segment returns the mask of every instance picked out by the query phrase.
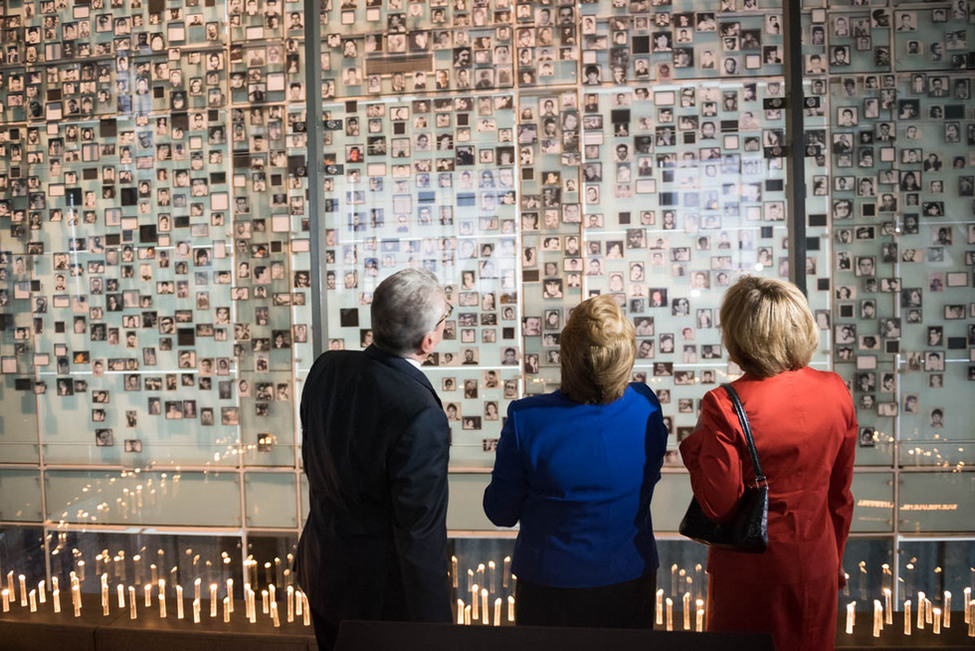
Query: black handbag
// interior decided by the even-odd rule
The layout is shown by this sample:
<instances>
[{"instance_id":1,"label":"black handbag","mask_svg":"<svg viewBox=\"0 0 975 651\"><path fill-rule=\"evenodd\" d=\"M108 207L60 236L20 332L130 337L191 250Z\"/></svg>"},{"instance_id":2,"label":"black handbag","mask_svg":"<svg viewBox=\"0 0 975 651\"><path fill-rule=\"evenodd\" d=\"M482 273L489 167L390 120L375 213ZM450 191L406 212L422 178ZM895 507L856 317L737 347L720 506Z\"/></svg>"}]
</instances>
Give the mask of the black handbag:
<instances>
[{"instance_id":1,"label":"black handbag","mask_svg":"<svg viewBox=\"0 0 975 651\"><path fill-rule=\"evenodd\" d=\"M746 440L755 472L755 486L746 486L737 506L734 519L724 523L718 523L711 520L704 514L697 499L693 497L679 526L679 532L688 538L709 546L738 552L761 553L768 548L768 483L761 467L749 424L738 394L729 383L723 386L732 402Z\"/></svg>"}]
</instances>

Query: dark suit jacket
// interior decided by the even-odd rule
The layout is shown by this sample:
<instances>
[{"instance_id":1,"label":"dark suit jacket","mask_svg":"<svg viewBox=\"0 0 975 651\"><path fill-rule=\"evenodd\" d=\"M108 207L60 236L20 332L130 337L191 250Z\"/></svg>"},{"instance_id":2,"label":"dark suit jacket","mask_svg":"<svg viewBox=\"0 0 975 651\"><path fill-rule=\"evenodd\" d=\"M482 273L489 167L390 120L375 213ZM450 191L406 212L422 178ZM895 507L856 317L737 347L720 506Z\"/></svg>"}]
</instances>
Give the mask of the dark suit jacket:
<instances>
[{"instance_id":1,"label":"dark suit jacket","mask_svg":"<svg viewBox=\"0 0 975 651\"><path fill-rule=\"evenodd\" d=\"M329 351L319 357L309 373L302 395L300 411L303 431L303 460L310 487L310 513L298 545L295 574L313 609L336 625L343 619L372 619L451 622L450 597L447 575L446 523L449 426L437 395L424 374L405 360L371 346L364 351Z\"/></svg>"}]
</instances>

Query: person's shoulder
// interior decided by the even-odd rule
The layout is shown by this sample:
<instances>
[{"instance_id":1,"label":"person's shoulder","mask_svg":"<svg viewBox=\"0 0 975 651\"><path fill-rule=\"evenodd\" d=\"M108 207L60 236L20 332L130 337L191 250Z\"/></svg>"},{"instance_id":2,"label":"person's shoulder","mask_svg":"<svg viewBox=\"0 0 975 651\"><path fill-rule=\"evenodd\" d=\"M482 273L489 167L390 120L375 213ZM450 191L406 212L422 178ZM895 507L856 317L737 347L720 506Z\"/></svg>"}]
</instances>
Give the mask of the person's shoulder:
<instances>
[{"instance_id":1,"label":"person's shoulder","mask_svg":"<svg viewBox=\"0 0 975 651\"><path fill-rule=\"evenodd\" d=\"M651 406L657 409L661 409L659 400L651 388L646 384L642 382L631 382L624 393L624 397L627 396L640 397L647 401Z\"/></svg>"},{"instance_id":2,"label":"person's shoulder","mask_svg":"<svg viewBox=\"0 0 975 651\"><path fill-rule=\"evenodd\" d=\"M544 409L556 407L564 407L573 404L559 390L550 393L531 395L514 401L510 403L509 408L510 413L529 411L535 409Z\"/></svg>"}]
</instances>

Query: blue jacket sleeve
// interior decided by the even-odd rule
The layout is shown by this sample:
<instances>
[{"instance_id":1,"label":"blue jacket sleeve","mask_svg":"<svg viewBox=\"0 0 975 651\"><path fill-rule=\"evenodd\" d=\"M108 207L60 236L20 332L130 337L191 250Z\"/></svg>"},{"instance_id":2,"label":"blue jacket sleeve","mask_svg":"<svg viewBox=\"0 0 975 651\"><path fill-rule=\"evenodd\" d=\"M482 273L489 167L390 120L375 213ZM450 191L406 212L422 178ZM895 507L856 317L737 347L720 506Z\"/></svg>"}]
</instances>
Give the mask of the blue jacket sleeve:
<instances>
[{"instance_id":1,"label":"blue jacket sleeve","mask_svg":"<svg viewBox=\"0 0 975 651\"><path fill-rule=\"evenodd\" d=\"M486 515L494 525L512 527L518 522L527 493L527 481L524 463L521 454L515 422L515 412L509 405L508 414L496 451L496 459L492 475L492 481L484 492L483 507Z\"/></svg>"}]
</instances>

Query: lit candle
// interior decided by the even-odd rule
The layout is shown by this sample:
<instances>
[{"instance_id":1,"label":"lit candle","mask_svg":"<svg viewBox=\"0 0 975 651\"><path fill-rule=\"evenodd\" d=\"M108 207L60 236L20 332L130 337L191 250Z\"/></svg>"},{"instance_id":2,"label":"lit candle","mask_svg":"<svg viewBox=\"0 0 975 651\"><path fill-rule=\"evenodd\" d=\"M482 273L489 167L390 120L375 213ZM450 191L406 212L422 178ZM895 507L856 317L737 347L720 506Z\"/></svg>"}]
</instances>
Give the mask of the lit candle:
<instances>
[{"instance_id":1,"label":"lit candle","mask_svg":"<svg viewBox=\"0 0 975 651\"><path fill-rule=\"evenodd\" d=\"M472 602L471 604L472 612L471 616L473 621L479 619L479 592L480 592L478 584L474 583L472 587Z\"/></svg>"},{"instance_id":2,"label":"lit candle","mask_svg":"<svg viewBox=\"0 0 975 651\"><path fill-rule=\"evenodd\" d=\"M452 588L458 588L458 560L456 556L452 554L451 559L451 571L450 569L452 584Z\"/></svg>"},{"instance_id":3,"label":"lit candle","mask_svg":"<svg viewBox=\"0 0 975 651\"><path fill-rule=\"evenodd\" d=\"M510 571L511 560L510 556L506 556L503 560L503 571L502 573L503 587L507 588L509 586L509 582L508 578Z\"/></svg>"},{"instance_id":4,"label":"lit candle","mask_svg":"<svg viewBox=\"0 0 975 651\"><path fill-rule=\"evenodd\" d=\"M136 590L134 586L129 586L128 590L129 592L129 597L130 619L137 619L137 609Z\"/></svg>"},{"instance_id":5,"label":"lit candle","mask_svg":"<svg viewBox=\"0 0 975 651\"><path fill-rule=\"evenodd\" d=\"M930 599L925 598L924 602L925 606L925 621L928 625L933 623L933 610L932 603Z\"/></svg>"},{"instance_id":6,"label":"lit candle","mask_svg":"<svg viewBox=\"0 0 975 651\"><path fill-rule=\"evenodd\" d=\"M676 563L671 566L671 589L670 594L676 595L678 592L677 584L678 572L678 566Z\"/></svg>"},{"instance_id":7,"label":"lit candle","mask_svg":"<svg viewBox=\"0 0 975 651\"><path fill-rule=\"evenodd\" d=\"M664 592L662 588L656 591L655 600L655 623L659 626L663 625L663 596Z\"/></svg>"},{"instance_id":8,"label":"lit candle","mask_svg":"<svg viewBox=\"0 0 975 651\"><path fill-rule=\"evenodd\" d=\"M273 583L268 586L269 599L271 603L275 603L277 600L276 591L276 587Z\"/></svg>"},{"instance_id":9,"label":"lit candle","mask_svg":"<svg viewBox=\"0 0 975 651\"><path fill-rule=\"evenodd\" d=\"M691 624L691 595L689 592L685 592L682 597L683 626L684 630L690 630Z\"/></svg>"},{"instance_id":10,"label":"lit candle","mask_svg":"<svg viewBox=\"0 0 975 651\"><path fill-rule=\"evenodd\" d=\"M924 592L919 591L917 594L917 615L916 628L923 631L925 622L925 605L924 607L925 596Z\"/></svg>"},{"instance_id":11,"label":"lit candle","mask_svg":"<svg viewBox=\"0 0 975 651\"><path fill-rule=\"evenodd\" d=\"M951 602L951 592L945 589L943 599L943 628L950 628Z\"/></svg>"},{"instance_id":12,"label":"lit candle","mask_svg":"<svg viewBox=\"0 0 975 651\"><path fill-rule=\"evenodd\" d=\"M280 627L280 621L278 611L278 606L276 601L271 601L271 616L274 627Z\"/></svg>"},{"instance_id":13,"label":"lit candle","mask_svg":"<svg viewBox=\"0 0 975 651\"><path fill-rule=\"evenodd\" d=\"M52 595L53 609L54 613L60 613L61 611L60 590L56 587L52 589Z\"/></svg>"},{"instance_id":14,"label":"lit candle","mask_svg":"<svg viewBox=\"0 0 975 651\"><path fill-rule=\"evenodd\" d=\"M704 628L704 616L705 612L703 608L698 608L696 611L696 615L695 632L703 632ZM704 600L702 600L696 600L700 602Z\"/></svg>"},{"instance_id":15,"label":"lit candle","mask_svg":"<svg viewBox=\"0 0 975 651\"><path fill-rule=\"evenodd\" d=\"M963 591L963 601L965 608L965 623L967 624L971 623L971 619L970 613L969 604L971 600L971 594L972 590L971 587L965 587Z\"/></svg>"},{"instance_id":16,"label":"lit candle","mask_svg":"<svg viewBox=\"0 0 975 651\"><path fill-rule=\"evenodd\" d=\"M74 614L76 618L81 616L82 603L81 599L80 584L77 579L74 579L72 583L72 599Z\"/></svg>"},{"instance_id":17,"label":"lit candle","mask_svg":"<svg viewBox=\"0 0 975 651\"><path fill-rule=\"evenodd\" d=\"M457 625L464 625L464 611L465 605L463 599L456 599L457 611Z\"/></svg>"},{"instance_id":18,"label":"lit candle","mask_svg":"<svg viewBox=\"0 0 975 651\"><path fill-rule=\"evenodd\" d=\"M46 603L46 580L41 580L38 584L38 596L40 605Z\"/></svg>"},{"instance_id":19,"label":"lit candle","mask_svg":"<svg viewBox=\"0 0 975 651\"><path fill-rule=\"evenodd\" d=\"M20 593L20 603L21 607L27 607L28 603L28 594L26 586L26 577L24 574L20 574L18 577Z\"/></svg>"},{"instance_id":20,"label":"lit candle","mask_svg":"<svg viewBox=\"0 0 975 651\"><path fill-rule=\"evenodd\" d=\"M303 625L307 627L311 625L311 618L310 607L308 603L306 595L302 594L302 601L304 602L303 611Z\"/></svg>"},{"instance_id":21,"label":"lit candle","mask_svg":"<svg viewBox=\"0 0 975 651\"><path fill-rule=\"evenodd\" d=\"M166 590L166 583L165 579L158 579L158 598L160 618L167 618Z\"/></svg>"},{"instance_id":22,"label":"lit candle","mask_svg":"<svg viewBox=\"0 0 975 651\"><path fill-rule=\"evenodd\" d=\"M472 622L472 605L466 605L464 611L464 625L470 626Z\"/></svg>"},{"instance_id":23,"label":"lit candle","mask_svg":"<svg viewBox=\"0 0 975 651\"><path fill-rule=\"evenodd\" d=\"M942 612L940 608L935 607L933 610L933 634L941 634L941 616Z\"/></svg>"},{"instance_id":24,"label":"lit candle","mask_svg":"<svg viewBox=\"0 0 975 651\"><path fill-rule=\"evenodd\" d=\"M471 591L472 587L475 583L474 578L474 571L468 567L467 572L467 592Z\"/></svg>"},{"instance_id":25,"label":"lit candle","mask_svg":"<svg viewBox=\"0 0 975 651\"><path fill-rule=\"evenodd\" d=\"M184 619L183 587L177 583L176 588L177 610L177 619L181 620Z\"/></svg>"},{"instance_id":26,"label":"lit candle","mask_svg":"<svg viewBox=\"0 0 975 651\"><path fill-rule=\"evenodd\" d=\"M489 577L489 584L491 593L497 593L497 572L496 563L493 561L489 561L488 565Z\"/></svg>"},{"instance_id":27,"label":"lit candle","mask_svg":"<svg viewBox=\"0 0 975 651\"><path fill-rule=\"evenodd\" d=\"M101 587L101 603L103 612L103 616L108 616L110 613L110 598L109 587L107 579L107 574L102 574Z\"/></svg>"},{"instance_id":28,"label":"lit candle","mask_svg":"<svg viewBox=\"0 0 975 651\"><path fill-rule=\"evenodd\" d=\"M488 603L488 591L486 588L481 590L481 607L482 623L486 625L490 625L490 615Z\"/></svg>"},{"instance_id":29,"label":"lit candle","mask_svg":"<svg viewBox=\"0 0 975 651\"><path fill-rule=\"evenodd\" d=\"M912 619L911 614L911 607L912 603L909 599L904 602L904 611L903 615L904 619L904 636L911 636L911 623Z\"/></svg>"},{"instance_id":30,"label":"lit candle","mask_svg":"<svg viewBox=\"0 0 975 651\"><path fill-rule=\"evenodd\" d=\"M16 601L16 594L14 580L14 571L10 570L7 574L7 581L8 599Z\"/></svg>"},{"instance_id":31,"label":"lit candle","mask_svg":"<svg viewBox=\"0 0 975 651\"><path fill-rule=\"evenodd\" d=\"M873 602L874 609L873 618L873 637L879 637L883 626L883 611L882 606L879 600L875 599Z\"/></svg>"},{"instance_id":32,"label":"lit candle","mask_svg":"<svg viewBox=\"0 0 975 651\"><path fill-rule=\"evenodd\" d=\"M508 596L507 600L508 606L508 611L507 618L509 622L515 622L515 598L512 596Z\"/></svg>"},{"instance_id":33,"label":"lit candle","mask_svg":"<svg viewBox=\"0 0 975 651\"><path fill-rule=\"evenodd\" d=\"M210 585L210 617L215 619L218 615L218 598L217 594L218 586L215 582Z\"/></svg>"},{"instance_id":34,"label":"lit candle","mask_svg":"<svg viewBox=\"0 0 975 651\"><path fill-rule=\"evenodd\" d=\"M478 565L476 572L476 582L481 586L485 586L485 565L482 563Z\"/></svg>"},{"instance_id":35,"label":"lit candle","mask_svg":"<svg viewBox=\"0 0 975 651\"><path fill-rule=\"evenodd\" d=\"M229 605L231 614L234 612L233 595L233 578L228 578L226 581L226 594L230 599Z\"/></svg>"},{"instance_id":36,"label":"lit candle","mask_svg":"<svg viewBox=\"0 0 975 651\"><path fill-rule=\"evenodd\" d=\"M248 621L253 624L256 623L256 601L255 597L256 593L248 586L245 591L246 593L245 600L246 598L246 609L248 612Z\"/></svg>"},{"instance_id":37,"label":"lit candle","mask_svg":"<svg viewBox=\"0 0 975 651\"><path fill-rule=\"evenodd\" d=\"M287 588L287 622L291 624L294 620L294 587L289 585Z\"/></svg>"},{"instance_id":38,"label":"lit candle","mask_svg":"<svg viewBox=\"0 0 975 651\"><path fill-rule=\"evenodd\" d=\"M224 623L229 623L231 615L230 606L230 599L227 595L223 599L223 619Z\"/></svg>"},{"instance_id":39,"label":"lit candle","mask_svg":"<svg viewBox=\"0 0 975 651\"><path fill-rule=\"evenodd\" d=\"M193 620L195 624L200 623L201 615L201 599L193 599Z\"/></svg>"},{"instance_id":40,"label":"lit candle","mask_svg":"<svg viewBox=\"0 0 975 651\"><path fill-rule=\"evenodd\" d=\"M672 599L668 597L665 601L666 611L666 631L673 631L673 603Z\"/></svg>"},{"instance_id":41,"label":"lit candle","mask_svg":"<svg viewBox=\"0 0 975 651\"><path fill-rule=\"evenodd\" d=\"M2 612L9 612L10 608L9 590L7 588L4 588L0 591L0 595L2 595Z\"/></svg>"},{"instance_id":42,"label":"lit candle","mask_svg":"<svg viewBox=\"0 0 975 651\"><path fill-rule=\"evenodd\" d=\"M856 602L854 601L847 604L846 611L846 618L845 633L852 636L855 622L855 608Z\"/></svg>"},{"instance_id":43,"label":"lit candle","mask_svg":"<svg viewBox=\"0 0 975 651\"><path fill-rule=\"evenodd\" d=\"M262 614L270 614L270 609L269 598L267 589L262 589L261 593L262 597Z\"/></svg>"},{"instance_id":44,"label":"lit candle","mask_svg":"<svg viewBox=\"0 0 975 651\"><path fill-rule=\"evenodd\" d=\"M125 588L123 584L119 583L117 586L117 600L119 609L125 609Z\"/></svg>"},{"instance_id":45,"label":"lit candle","mask_svg":"<svg viewBox=\"0 0 975 651\"><path fill-rule=\"evenodd\" d=\"M152 603L152 584L148 583L144 585L144 606L147 608L151 607Z\"/></svg>"},{"instance_id":46,"label":"lit candle","mask_svg":"<svg viewBox=\"0 0 975 651\"><path fill-rule=\"evenodd\" d=\"M197 577L194 581L194 600L201 600L201 578Z\"/></svg>"},{"instance_id":47,"label":"lit candle","mask_svg":"<svg viewBox=\"0 0 975 651\"><path fill-rule=\"evenodd\" d=\"M296 617L302 616L303 612L303 594L300 590L296 590L295 593L296 601L295 605L296 611Z\"/></svg>"},{"instance_id":48,"label":"lit candle","mask_svg":"<svg viewBox=\"0 0 975 651\"><path fill-rule=\"evenodd\" d=\"M494 626L500 626L501 622L502 601L503 600L499 597L495 599L494 606Z\"/></svg>"}]
</instances>

